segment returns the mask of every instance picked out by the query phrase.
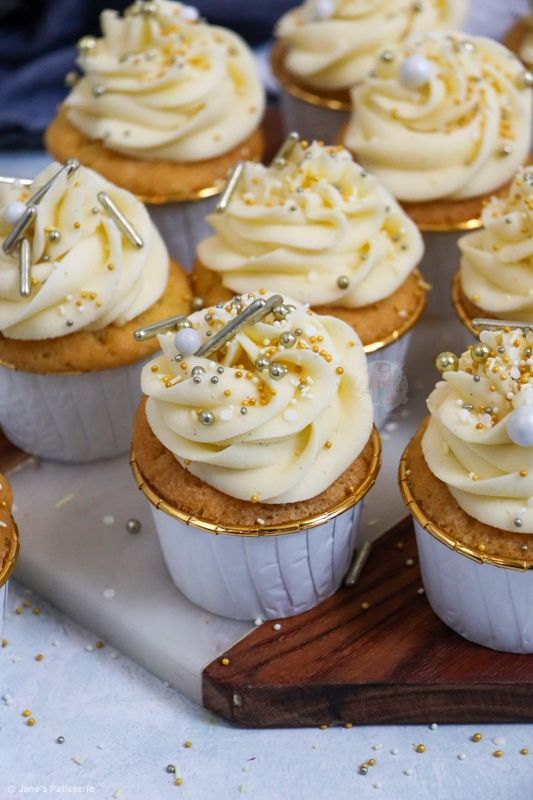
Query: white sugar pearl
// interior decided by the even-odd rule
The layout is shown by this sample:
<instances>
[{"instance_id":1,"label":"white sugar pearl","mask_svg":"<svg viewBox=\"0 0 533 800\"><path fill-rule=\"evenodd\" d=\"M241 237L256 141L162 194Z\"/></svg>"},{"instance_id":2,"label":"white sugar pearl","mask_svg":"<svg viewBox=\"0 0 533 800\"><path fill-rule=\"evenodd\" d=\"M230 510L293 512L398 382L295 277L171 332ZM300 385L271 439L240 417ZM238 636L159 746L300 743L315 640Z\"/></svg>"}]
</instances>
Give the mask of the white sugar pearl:
<instances>
[{"instance_id":1,"label":"white sugar pearl","mask_svg":"<svg viewBox=\"0 0 533 800\"><path fill-rule=\"evenodd\" d=\"M422 56L418 55L413 55L405 60L400 66L399 77L400 82L406 89L418 89L428 82L434 73L434 67L432 63Z\"/></svg>"},{"instance_id":2,"label":"white sugar pearl","mask_svg":"<svg viewBox=\"0 0 533 800\"><path fill-rule=\"evenodd\" d=\"M335 4L333 0L315 0L313 7L313 15L314 19L318 20L327 19L333 16L335 8Z\"/></svg>"},{"instance_id":3,"label":"white sugar pearl","mask_svg":"<svg viewBox=\"0 0 533 800\"><path fill-rule=\"evenodd\" d=\"M202 341L199 332L192 328L182 328L177 333L175 337L175 345L178 352L186 356L192 355L200 348Z\"/></svg>"},{"instance_id":4,"label":"white sugar pearl","mask_svg":"<svg viewBox=\"0 0 533 800\"><path fill-rule=\"evenodd\" d=\"M533 405L523 405L511 412L507 418L507 433L512 442L521 447L528 447L533 446Z\"/></svg>"},{"instance_id":5,"label":"white sugar pearl","mask_svg":"<svg viewBox=\"0 0 533 800\"><path fill-rule=\"evenodd\" d=\"M181 10L181 17L186 20L191 21L196 21L200 15L198 9L193 6L184 6Z\"/></svg>"},{"instance_id":6,"label":"white sugar pearl","mask_svg":"<svg viewBox=\"0 0 533 800\"><path fill-rule=\"evenodd\" d=\"M5 222L10 225L15 225L19 220L22 216L26 210L26 204L19 202L15 201L8 204L5 207L2 215Z\"/></svg>"}]
</instances>

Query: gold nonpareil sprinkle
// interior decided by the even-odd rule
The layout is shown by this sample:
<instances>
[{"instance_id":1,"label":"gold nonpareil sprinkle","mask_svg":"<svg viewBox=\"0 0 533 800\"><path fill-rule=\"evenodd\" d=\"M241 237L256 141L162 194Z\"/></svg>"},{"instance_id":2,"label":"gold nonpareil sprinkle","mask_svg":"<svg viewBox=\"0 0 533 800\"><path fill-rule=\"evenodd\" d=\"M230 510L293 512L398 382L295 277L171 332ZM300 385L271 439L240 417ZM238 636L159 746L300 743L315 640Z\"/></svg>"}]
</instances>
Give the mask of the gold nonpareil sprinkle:
<instances>
[{"instance_id":1,"label":"gold nonpareil sprinkle","mask_svg":"<svg viewBox=\"0 0 533 800\"><path fill-rule=\"evenodd\" d=\"M230 659L226 657L223 657L220 662L223 666L227 666L230 665Z\"/></svg>"}]
</instances>

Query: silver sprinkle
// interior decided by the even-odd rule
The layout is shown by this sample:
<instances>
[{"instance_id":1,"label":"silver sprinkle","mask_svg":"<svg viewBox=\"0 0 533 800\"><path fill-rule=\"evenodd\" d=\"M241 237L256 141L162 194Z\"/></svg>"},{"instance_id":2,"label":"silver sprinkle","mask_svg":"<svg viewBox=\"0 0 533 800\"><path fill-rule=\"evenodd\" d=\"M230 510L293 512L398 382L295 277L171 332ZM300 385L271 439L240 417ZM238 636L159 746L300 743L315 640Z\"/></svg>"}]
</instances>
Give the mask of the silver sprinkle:
<instances>
[{"instance_id":1,"label":"silver sprinkle","mask_svg":"<svg viewBox=\"0 0 533 800\"><path fill-rule=\"evenodd\" d=\"M185 315L178 315L151 324L143 328L136 330L133 335L136 341L144 341L164 332L179 330L182 327L189 327L191 324Z\"/></svg>"},{"instance_id":2,"label":"silver sprinkle","mask_svg":"<svg viewBox=\"0 0 533 800\"><path fill-rule=\"evenodd\" d=\"M288 159L292 153L297 144L300 140L300 136L296 131L292 131L288 136L275 155L270 165L280 169L286 165Z\"/></svg>"},{"instance_id":3,"label":"silver sprinkle","mask_svg":"<svg viewBox=\"0 0 533 800\"><path fill-rule=\"evenodd\" d=\"M215 209L216 213L223 213L227 208L233 194L236 189L239 182L244 171L244 162L239 161L232 170L228 178L224 189Z\"/></svg>"},{"instance_id":4,"label":"silver sprinkle","mask_svg":"<svg viewBox=\"0 0 533 800\"><path fill-rule=\"evenodd\" d=\"M204 343L194 355L209 357L231 339L235 337L241 330L248 326L256 323L265 317L277 306L284 301L280 295L274 295L266 300L262 298L256 299L211 338L209 342Z\"/></svg>"},{"instance_id":5,"label":"silver sprinkle","mask_svg":"<svg viewBox=\"0 0 533 800\"><path fill-rule=\"evenodd\" d=\"M144 242L142 238L135 229L118 208L114 202L106 192L99 192L97 196L98 200L102 206L112 218L119 229L130 243L137 248L140 249L144 246Z\"/></svg>"},{"instance_id":6,"label":"silver sprinkle","mask_svg":"<svg viewBox=\"0 0 533 800\"><path fill-rule=\"evenodd\" d=\"M372 545L370 542L365 542L355 553L351 564L345 577L344 582L345 585L351 586L355 585L359 578L367 561L371 551Z\"/></svg>"},{"instance_id":7,"label":"silver sprinkle","mask_svg":"<svg viewBox=\"0 0 533 800\"><path fill-rule=\"evenodd\" d=\"M30 239L26 237L23 237L20 242L19 255L19 292L22 297L28 297L31 292L31 276L32 254L32 245Z\"/></svg>"},{"instance_id":8,"label":"silver sprinkle","mask_svg":"<svg viewBox=\"0 0 533 800\"><path fill-rule=\"evenodd\" d=\"M210 378L210 382L213 384L217 384L219 380L218 376L213 376Z\"/></svg>"},{"instance_id":9,"label":"silver sprinkle","mask_svg":"<svg viewBox=\"0 0 533 800\"><path fill-rule=\"evenodd\" d=\"M511 144L507 143L506 143L501 146L500 153L501 156L504 157L511 155L513 151L513 148Z\"/></svg>"},{"instance_id":10,"label":"silver sprinkle","mask_svg":"<svg viewBox=\"0 0 533 800\"><path fill-rule=\"evenodd\" d=\"M345 275L342 275L337 278L337 286L341 289L347 289L349 286L350 282L349 277Z\"/></svg>"},{"instance_id":11,"label":"silver sprinkle","mask_svg":"<svg viewBox=\"0 0 533 800\"><path fill-rule=\"evenodd\" d=\"M128 533L133 535L139 533L141 529L141 525L140 521L134 518L129 518L126 523L126 529Z\"/></svg>"},{"instance_id":12,"label":"silver sprinkle","mask_svg":"<svg viewBox=\"0 0 533 800\"><path fill-rule=\"evenodd\" d=\"M247 408L245 407L241 407L240 410L241 415L246 415L247 413Z\"/></svg>"},{"instance_id":13,"label":"silver sprinkle","mask_svg":"<svg viewBox=\"0 0 533 800\"><path fill-rule=\"evenodd\" d=\"M93 96L97 98L102 96L106 93L107 89L104 85L98 84L100 85L97 85L92 88L92 92Z\"/></svg>"},{"instance_id":14,"label":"silver sprinkle","mask_svg":"<svg viewBox=\"0 0 533 800\"><path fill-rule=\"evenodd\" d=\"M390 50L384 50L380 55L380 60L386 63L391 63L394 59L394 52Z\"/></svg>"},{"instance_id":15,"label":"silver sprinkle","mask_svg":"<svg viewBox=\"0 0 533 800\"><path fill-rule=\"evenodd\" d=\"M198 296L192 298L191 306L193 311L197 311L201 310L204 306L204 302L203 298L202 298Z\"/></svg>"},{"instance_id":16,"label":"silver sprinkle","mask_svg":"<svg viewBox=\"0 0 533 800\"><path fill-rule=\"evenodd\" d=\"M215 420L214 415L210 410L203 409L198 412L198 418L202 425L212 425Z\"/></svg>"},{"instance_id":17,"label":"silver sprinkle","mask_svg":"<svg viewBox=\"0 0 533 800\"><path fill-rule=\"evenodd\" d=\"M518 528L521 528L523 525L523 521L521 518L517 517L514 520L514 526Z\"/></svg>"},{"instance_id":18,"label":"silver sprinkle","mask_svg":"<svg viewBox=\"0 0 533 800\"><path fill-rule=\"evenodd\" d=\"M508 320L501 320L478 318L472 319L472 326L477 330L502 330L507 327L511 329L520 329L526 332L531 328L531 324L532 323Z\"/></svg>"}]
</instances>

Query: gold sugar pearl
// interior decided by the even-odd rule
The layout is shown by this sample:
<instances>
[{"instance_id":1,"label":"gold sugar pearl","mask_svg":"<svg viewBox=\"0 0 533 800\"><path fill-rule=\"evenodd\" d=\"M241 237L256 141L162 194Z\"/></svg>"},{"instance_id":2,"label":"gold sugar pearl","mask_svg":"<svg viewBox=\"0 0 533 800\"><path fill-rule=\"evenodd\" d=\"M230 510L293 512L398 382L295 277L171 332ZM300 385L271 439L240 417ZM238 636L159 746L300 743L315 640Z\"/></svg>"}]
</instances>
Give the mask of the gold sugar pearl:
<instances>
[{"instance_id":1,"label":"gold sugar pearl","mask_svg":"<svg viewBox=\"0 0 533 800\"><path fill-rule=\"evenodd\" d=\"M499 749L493 752L493 756L496 758L500 758L503 757L504 753L502 750Z\"/></svg>"},{"instance_id":2,"label":"gold sugar pearl","mask_svg":"<svg viewBox=\"0 0 533 800\"><path fill-rule=\"evenodd\" d=\"M481 733L477 732L473 734L471 738L472 741L477 743L481 741L482 739L483 738Z\"/></svg>"},{"instance_id":3,"label":"gold sugar pearl","mask_svg":"<svg viewBox=\"0 0 533 800\"><path fill-rule=\"evenodd\" d=\"M183 779L180 777L176 777L174 783L177 786L181 786L183 783Z\"/></svg>"},{"instance_id":4,"label":"gold sugar pearl","mask_svg":"<svg viewBox=\"0 0 533 800\"><path fill-rule=\"evenodd\" d=\"M365 611L369 609L370 608L370 604L366 601L363 601L360 606L363 611Z\"/></svg>"},{"instance_id":5,"label":"gold sugar pearl","mask_svg":"<svg viewBox=\"0 0 533 800\"><path fill-rule=\"evenodd\" d=\"M1 642L1 647L3 648L7 647L8 643L8 640L6 639L2 639Z\"/></svg>"},{"instance_id":6,"label":"gold sugar pearl","mask_svg":"<svg viewBox=\"0 0 533 800\"><path fill-rule=\"evenodd\" d=\"M526 747L522 748L521 748L519 752L520 754L525 756L529 754L529 749Z\"/></svg>"},{"instance_id":7,"label":"gold sugar pearl","mask_svg":"<svg viewBox=\"0 0 533 800\"><path fill-rule=\"evenodd\" d=\"M253 503L257 503L259 499L260 498L256 495L252 495L250 498L250 501Z\"/></svg>"},{"instance_id":8,"label":"gold sugar pearl","mask_svg":"<svg viewBox=\"0 0 533 800\"><path fill-rule=\"evenodd\" d=\"M367 766L375 766L376 764L377 763L375 758L369 758L366 763L369 765Z\"/></svg>"},{"instance_id":9,"label":"gold sugar pearl","mask_svg":"<svg viewBox=\"0 0 533 800\"><path fill-rule=\"evenodd\" d=\"M151 367L151 371L154 373L158 372L158 366L156 365L152 365Z\"/></svg>"},{"instance_id":10,"label":"gold sugar pearl","mask_svg":"<svg viewBox=\"0 0 533 800\"><path fill-rule=\"evenodd\" d=\"M27 718L26 725L31 727L35 725L36 721L33 717Z\"/></svg>"},{"instance_id":11,"label":"gold sugar pearl","mask_svg":"<svg viewBox=\"0 0 533 800\"><path fill-rule=\"evenodd\" d=\"M324 447L327 449L330 449L332 446L332 442L329 440L328 440L324 443Z\"/></svg>"},{"instance_id":12,"label":"gold sugar pearl","mask_svg":"<svg viewBox=\"0 0 533 800\"><path fill-rule=\"evenodd\" d=\"M192 747L192 745L191 741L188 741L188 740L184 742L183 746L187 749Z\"/></svg>"},{"instance_id":13,"label":"gold sugar pearl","mask_svg":"<svg viewBox=\"0 0 533 800\"><path fill-rule=\"evenodd\" d=\"M339 366L339 367L336 368L336 374L341 375L344 373L344 368Z\"/></svg>"},{"instance_id":14,"label":"gold sugar pearl","mask_svg":"<svg viewBox=\"0 0 533 800\"><path fill-rule=\"evenodd\" d=\"M36 654L34 658L36 659L34 660L39 662L43 660L44 660L44 655L40 653L38 654Z\"/></svg>"},{"instance_id":15,"label":"gold sugar pearl","mask_svg":"<svg viewBox=\"0 0 533 800\"><path fill-rule=\"evenodd\" d=\"M31 710L29 709L25 709L21 712L23 717L27 718L31 716Z\"/></svg>"},{"instance_id":16,"label":"gold sugar pearl","mask_svg":"<svg viewBox=\"0 0 533 800\"><path fill-rule=\"evenodd\" d=\"M421 743L417 745L415 749L417 753L424 753L426 750L426 746L423 744Z\"/></svg>"},{"instance_id":17,"label":"gold sugar pearl","mask_svg":"<svg viewBox=\"0 0 533 800\"><path fill-rule=\"evenodd\" d=\"M220 662L222 666L229 666L230 664L230 659L226 657L222 657Z\"/></svg>"}]
</instances>

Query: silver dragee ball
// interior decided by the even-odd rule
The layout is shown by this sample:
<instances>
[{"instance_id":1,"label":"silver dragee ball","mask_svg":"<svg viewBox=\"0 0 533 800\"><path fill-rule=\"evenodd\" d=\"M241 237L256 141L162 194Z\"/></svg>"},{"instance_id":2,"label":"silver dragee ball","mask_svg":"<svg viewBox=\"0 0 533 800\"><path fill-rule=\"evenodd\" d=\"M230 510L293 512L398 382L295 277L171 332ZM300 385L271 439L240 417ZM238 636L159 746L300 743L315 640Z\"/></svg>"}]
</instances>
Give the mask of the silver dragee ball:
<instances>
[{"instance_id":1,"label":"silver dragee ball","mask_svg":"<svg viewBox=\"0 0 533 800\"><path fill-rule=\"evenodd\" d=\"M200 347L202 343L202 340L199 332L192 328L184 327L177 332L174 340L176 349L185 356L193 355Z\"/></svg>"},{"instance_id":2,"label":"silver dragee ball","mask_svg":"<svg viewBox=\"0 0 533 800\"><path fill-rule=\"evenodd\" d=\"M432 63L421 55L413 55L405 60L400 66L399 75L400 84L408 89L416 89L420 88L430 80L434 72L434 67Z\"/></svg>"},{"instance_id":3,"label":"silver dragee ball","mask_svg":"<svg viewBox=\"0 0 533 800\"><path fill-rule=\"evenodd\" d=\"M507 418L507 432L510 439L517 445L521 447L528 447L533 446L533 405L523 405L510 413Z\"/></svg>"},{"instance_id":4,"label":"silver dragee ball","mask_svg":"<svg viewBox=\"0 0 533 800\"><path fill-rule=\"evenodd\" d=\"M14 202L8 203L5 207L2 215L5 222L10 225L15 225L19 220L22 216L26 210L26 204L21 202L15 201Z\"/></svg>"}]
</instances>

